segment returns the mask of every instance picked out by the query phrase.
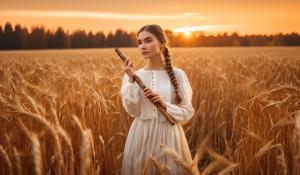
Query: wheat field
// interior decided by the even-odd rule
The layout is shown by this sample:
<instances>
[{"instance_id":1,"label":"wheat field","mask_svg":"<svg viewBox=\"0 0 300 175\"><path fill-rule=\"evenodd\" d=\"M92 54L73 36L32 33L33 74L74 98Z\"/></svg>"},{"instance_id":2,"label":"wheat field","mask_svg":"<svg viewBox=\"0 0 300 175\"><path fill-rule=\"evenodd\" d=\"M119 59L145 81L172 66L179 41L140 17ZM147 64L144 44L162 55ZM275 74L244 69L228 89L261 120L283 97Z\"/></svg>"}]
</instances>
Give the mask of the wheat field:
<instances>
[{"instance_id":1,"label":"wheat field","mask_svg":"<svg viewBox=\"0 0 300 175\"><path fill-rule=\"evenodd\" d=\"M41 51L0 51L0 174L55 174L72 175L99 174L103 175L114 174L120 174L124 146L127 134L133 118L126 114L122 106L120 92L121 81L124 74L121 61L114 52L114 48L105 49L47 50ZM167 155L175 159L178 164L186 169L187 174L199 174L203 175L214 174L223 175L230 174L249 175L260 174L264 175L285 174L296 175L300 173L300 47L251 47L245 48L233 47L215 48L171 48L170 52L173 65L183 69L187 74L193 90L193 105L195 109L195 114L188 124L183 126L192 153L193 163L183 162L176 152L163 145L161 147ZM124 54L133 60L135 69L141 68L146 63L136 48L119 48ZM150 163L157 167L158 174L167 174L167 168L157 162L152 156L144 168L144 175ZM198 172L191 170L196 167Z\"/></svg>"}]
</instances>

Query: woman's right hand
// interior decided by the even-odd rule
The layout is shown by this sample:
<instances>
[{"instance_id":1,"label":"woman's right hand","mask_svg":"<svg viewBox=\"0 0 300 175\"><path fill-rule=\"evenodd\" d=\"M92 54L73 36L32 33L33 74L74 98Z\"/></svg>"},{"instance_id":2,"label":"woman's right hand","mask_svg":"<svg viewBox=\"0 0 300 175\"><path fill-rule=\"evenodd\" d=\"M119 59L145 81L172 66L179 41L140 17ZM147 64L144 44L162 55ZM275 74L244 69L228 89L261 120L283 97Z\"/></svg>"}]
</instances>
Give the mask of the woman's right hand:
<instances>
[{"instance_id":1,"label":"woman's right hand","mask_svg":"<svg viewBox=\"0 0 300 175\"><path fill-rule=\"evenodd\" d=\"M133 66L133 62L130 62L132 61L128 59L124 61L124 69L125 73L129 76L130 79L133 79L134 71Z\"/></svg>"}]
</instances>

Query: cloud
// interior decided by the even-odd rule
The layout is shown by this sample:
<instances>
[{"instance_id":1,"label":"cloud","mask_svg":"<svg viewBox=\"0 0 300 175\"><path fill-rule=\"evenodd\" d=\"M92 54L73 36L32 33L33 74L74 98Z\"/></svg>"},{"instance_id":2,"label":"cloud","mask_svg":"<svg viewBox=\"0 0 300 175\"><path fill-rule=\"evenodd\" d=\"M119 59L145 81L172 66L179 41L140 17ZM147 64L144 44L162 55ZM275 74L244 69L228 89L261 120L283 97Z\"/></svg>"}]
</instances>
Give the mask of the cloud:
<instances>
[{"instance_id":1,"label":"cloud","mask_svg":"<svg viewBox=\"0 0 300 175\"><path fill-rule=\"evenodd\" d=\"M197 12L186 12L181 14L184 14L182 15L189 16L198 16L202 18L205 18L203 16L199 16L199 13Z\"/></svg>"},{"instance_id":2,"label":"cloud","mask_svg":"<svg viewBox=\"0 0 300 175\"><path fill-rule=\"evenodd\" d=\"M247 27L249 25L245 24L235 24L225 25L217 24L215 25L210 25L194 26L187 26L173 29L174 32L185 32L189 31L187 32L204 31L218 31L230 29L234 29L243 27Z\"/></svg>"},{"instance_id":3,"label":"cloud","mask_svg":"<svg viewBox=\"0 0 300 175\"><path fill-rule=\"evenodd\" d=\"M139 20L147 20L151 19L160 20L169 20L188 19L199 19L204 17L197 14L199 13L183 13L179 14L161 15L154 15L132 14L124 13L102 12L98 12L76 11L36 11L32 10L28 11L24 10L3 10L5 11L0 11L0 15L3 16L20 16L25 17L23 16L34 17L45 17L62 18L60 17L69 18L86 18L107 19L118 19Z\"/></svg>"}]
</instances>

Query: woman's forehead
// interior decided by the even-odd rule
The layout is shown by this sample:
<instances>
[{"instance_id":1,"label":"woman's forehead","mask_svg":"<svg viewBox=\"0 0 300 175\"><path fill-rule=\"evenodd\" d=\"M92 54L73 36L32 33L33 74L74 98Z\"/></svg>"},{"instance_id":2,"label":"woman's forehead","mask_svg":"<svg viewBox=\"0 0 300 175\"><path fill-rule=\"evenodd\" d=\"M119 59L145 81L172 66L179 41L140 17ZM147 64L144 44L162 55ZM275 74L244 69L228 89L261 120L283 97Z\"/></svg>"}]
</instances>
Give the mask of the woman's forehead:
<instances>
[{"instance_id":1,"label":"woman's forehead","mask_svg":"<svg viewBox=\"0 0 300 175\"><path fill-rule=\"evenodd\" d=\"M143 32L140 32L138 36L138 40L144 40L149 38L153 38L153 34L150 34L152 33L145 31L141 31Z\"/></svg>"}]
</instances>

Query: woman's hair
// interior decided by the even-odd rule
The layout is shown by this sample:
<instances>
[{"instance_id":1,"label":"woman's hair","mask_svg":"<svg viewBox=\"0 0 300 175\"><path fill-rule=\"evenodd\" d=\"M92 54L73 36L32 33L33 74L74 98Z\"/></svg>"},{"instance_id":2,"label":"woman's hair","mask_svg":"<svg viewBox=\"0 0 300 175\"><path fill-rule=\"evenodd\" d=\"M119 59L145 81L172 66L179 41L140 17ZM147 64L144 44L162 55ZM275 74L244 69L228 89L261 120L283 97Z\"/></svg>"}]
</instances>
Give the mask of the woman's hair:
<instances>
[{"instance_id":1,"label":"woman's hair","mask_svg":"<svg viewBox=\"0 0 300 175\"><path fill-rule=\"evenodd\" d=\"M167 48L168 42L168 41L165 34L163 30L159 25L155 24L150 24L144 26L138 31L137 36L140 32L145 31L149 32L152 34L163 44L163 52L165 63L165 68L169 76L173 87L174 87L175 91L176 98L175 99L177 104L181 103L182 100L180 96L179 95L179 86L173 70L173 68L171 64L171 60L168 47Z\"/></svg>"}]
</instances>

